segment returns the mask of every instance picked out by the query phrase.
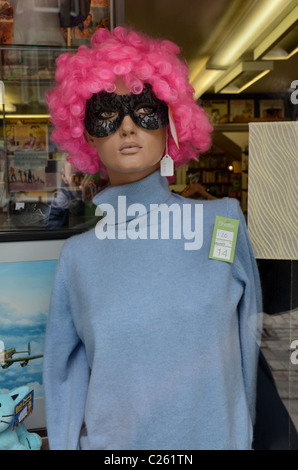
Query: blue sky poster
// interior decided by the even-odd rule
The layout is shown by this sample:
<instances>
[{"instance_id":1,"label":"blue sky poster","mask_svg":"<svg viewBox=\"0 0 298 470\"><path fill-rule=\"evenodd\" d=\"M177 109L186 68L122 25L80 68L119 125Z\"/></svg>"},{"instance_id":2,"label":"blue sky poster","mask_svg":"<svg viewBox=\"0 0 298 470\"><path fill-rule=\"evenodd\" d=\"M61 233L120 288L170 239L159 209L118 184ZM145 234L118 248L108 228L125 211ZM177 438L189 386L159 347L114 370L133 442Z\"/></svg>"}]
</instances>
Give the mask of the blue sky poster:
<instances>
[{"instance_id":1,"label":"blue sky poster","mask_svg":"<svg viewBox=\"0 0 298 470\"><path fill-rule=\"evenodd\" d=\"M45 261L35 261L0 263L0 341L6 350L13 348L17 351L25 351L20 353L14 353L10 356L14 359L32 356L42 356L44 351L44 343L46 326L49 309L51 292L53 283L57 260L47 260ZM43 398L42 369L43 358L39 357L28 361L27 365L22 366L22 361L11 363L8 368L0 364L0 390L9 391L26 384L33 390L35 398ZM27 346L30 342L29 352Z\"/></svg>"}]
</instances>

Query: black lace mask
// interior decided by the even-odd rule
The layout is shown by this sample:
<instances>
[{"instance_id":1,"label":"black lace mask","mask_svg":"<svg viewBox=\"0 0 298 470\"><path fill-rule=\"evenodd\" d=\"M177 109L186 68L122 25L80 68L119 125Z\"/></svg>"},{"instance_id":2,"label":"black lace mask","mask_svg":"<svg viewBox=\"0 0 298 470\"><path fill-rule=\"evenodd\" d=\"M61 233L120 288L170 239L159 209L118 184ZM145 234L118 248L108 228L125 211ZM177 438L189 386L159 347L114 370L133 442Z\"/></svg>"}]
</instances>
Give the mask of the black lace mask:
<instances>
[{"instance_id":1,"label":"black lace mask","mask_svg":"<svg viewBox=\"0 0 298 470\"><path fill-rule=\"evenodd\" d=\"M164 127L169 123L168 116L168 109L166 103L158 99L154 94L150 85L146 84L141 94L134 94L120 95L103 91L93 95L86 103L85 127L89 134L94 137L105 137L116 132L119 128L125 116L129 115L135 124L147 130L156 130Z\"/></svg>"}]
</instances>

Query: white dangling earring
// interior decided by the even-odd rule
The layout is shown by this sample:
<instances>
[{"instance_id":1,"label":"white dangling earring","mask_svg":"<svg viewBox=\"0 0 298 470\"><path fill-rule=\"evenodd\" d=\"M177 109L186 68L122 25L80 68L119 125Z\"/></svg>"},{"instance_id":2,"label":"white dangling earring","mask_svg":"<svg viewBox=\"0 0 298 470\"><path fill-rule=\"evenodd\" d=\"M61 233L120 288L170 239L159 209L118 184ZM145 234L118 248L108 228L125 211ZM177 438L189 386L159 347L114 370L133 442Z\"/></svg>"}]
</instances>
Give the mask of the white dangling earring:
<instances>
[{"instance_id":1,"label":"white dangling earring","mask_svg":"<svg viewBox=\"0 0 298 470\"><path fill-rule=\"evenodd\" d=\"M173 176L174 174L174 162L173 160L168 153L168 129L166 129L166 151L164 157L161 159L160 164L160 172L161 176Z\"/></svg>"}]
</instances>

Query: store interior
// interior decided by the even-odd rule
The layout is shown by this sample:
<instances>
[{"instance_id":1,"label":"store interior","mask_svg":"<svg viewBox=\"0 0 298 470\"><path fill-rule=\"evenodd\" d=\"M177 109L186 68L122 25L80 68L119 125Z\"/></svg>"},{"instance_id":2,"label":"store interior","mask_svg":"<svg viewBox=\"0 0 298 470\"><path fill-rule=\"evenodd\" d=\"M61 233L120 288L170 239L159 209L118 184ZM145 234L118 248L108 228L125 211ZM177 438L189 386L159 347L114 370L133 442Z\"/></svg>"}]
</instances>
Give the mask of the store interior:
<instances>
[{"instance_id":1,"label":"store interior","mask_svg":"<svg viewBox=\"0 0 298 470\"><path fill-rule=\"evenodd\" d=\"M270 120L274 113L273 119L296 120L297 109L291 105L290 95L293 91L291 85L294 79L293 73L298 67L297 43L298 45L297 14L296 2L276 2L258 1L246 2L225 0L201 1L190 0L185 4L179 1L149 2L142 0L136 4L133 0L127 0L125 4L125 22L156 37L163 36L172 40L180 46L182 54L188 62L190 81L195 90L195 94L212 117L214 124L213 147L205 165L201 158L201 163L208 171L210 163L217 167L233 168L231 175L222 175L224 181L234 185L212 186L207 180L218 174L198 174L198 178L214 196L227 195L241 199L244 213L247 209L246 179L248 140L248 122ZM184 184L196 178L189 175L179 175L178 184ZM242 182L237 180L242 172ZM148 21L149 17L154 17L154 21Z\"/></svg>"},{"instance_id":2,"label":"store interior","mask_svg":"<svg viewBox=\"0 0 298 470\"><path fill-rule=\"evenodd\" d=\"M298 337L298 252L297 237L291 226L297 226L298 108L298 0L129 0L91 1L90 10L93 14L93 28L86 23L90 2L80 2L82 10L62 17L59 1L39 2L42 6L37 7L34 2L0 0L0 113L1 123L0 146L0 247L3 254L0 264L0 285L9 265L20 266L20 277L25 275L27 263L45 262L45 280L51 275L64 240L93 226L97 220L91 199L109 183L101 174L88 175L72 171L70 188L76 203L59 224L49 225L49 208L55 201L62 180L66 182L65 153L61 152L50 139L52 130L44 93L52 86L55 70L55 60L62 52L75 51L79 45L88 44L92 32L99 27L131 26L152 36L166 38L178 44L189 66L189 77L196 98L206 111L214 127L211 148L196 161L175 169L175 177L170 186L173 192L196 199L231 197L239 200L254 244L262 281L264 301L264 320L261 347L277 390L273 403L277 406L281 425L276 421L271 425L278 427L276 448L298 450L298 365L293 359L295 341ZM274 228L283 227L284 247L279 250L278 237L274 237L269 249L258 248L254 236L255 230L264 240L272 230L271 224L261 230L257 224L268 201L272 211L283 213L273 221ZM42 393L40 392L35 411L27 420L30 429L38 429L44 440L43 448L47 448ZM269 145L275 134L280 137L279 163L271 165L272 173L263 174L258 152L264 151L264 164L270 162ZM40 28L28 34L25 3L41 18ZM255 151L254 126L265 125L269 135L262 148ZM34 338L31 345L31 356L42 353L43 339ZM278 196L272 196L268 188L274 177L279 183ZM12 348L14 335L8 332L2 343ZM8 372L2 368L0 372L0 388L7 389L4 375ZM82 20L74 25L70 22L79 16ZM35 380L42 387L39 370ZM4 303L6 296L0 297L0 304ZM36 249L34 243L46 247ZM6 323L0 314L1 325ZM42 359L35 362L41 367ZM43 312L46 317L48 304Z\"/></svg>"}]
</instances>

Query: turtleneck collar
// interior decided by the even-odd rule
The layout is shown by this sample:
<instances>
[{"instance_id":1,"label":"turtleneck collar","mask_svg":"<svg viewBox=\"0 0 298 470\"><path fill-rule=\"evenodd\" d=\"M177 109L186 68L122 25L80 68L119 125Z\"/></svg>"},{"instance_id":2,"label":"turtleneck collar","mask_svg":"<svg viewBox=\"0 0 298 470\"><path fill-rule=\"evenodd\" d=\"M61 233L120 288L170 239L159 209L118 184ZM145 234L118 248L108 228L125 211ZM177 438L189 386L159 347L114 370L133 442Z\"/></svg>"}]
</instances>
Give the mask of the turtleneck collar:
<instances>
[{"instance_id":1,"label":"turtleneck collar","mask_svg":"<svg viewBox=\"0 0 298 470\"><path fill-rule=\"evenodd\" d=\"M171 193L168 181L166 177L161 176L159 170L142 179L135 182L116 186L110 186L99 193L94 197L93 201L95 205L99 206L103 204L110 204L115 209L117 209L119 202L119 196L125 196L126 200L126 206L134 204L142 204L149 213L150 209L150 204L161 204L166 202L171 197Z\"/></svg>"}]
</instances>

